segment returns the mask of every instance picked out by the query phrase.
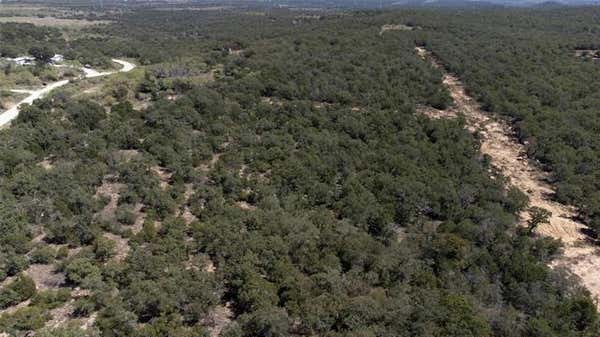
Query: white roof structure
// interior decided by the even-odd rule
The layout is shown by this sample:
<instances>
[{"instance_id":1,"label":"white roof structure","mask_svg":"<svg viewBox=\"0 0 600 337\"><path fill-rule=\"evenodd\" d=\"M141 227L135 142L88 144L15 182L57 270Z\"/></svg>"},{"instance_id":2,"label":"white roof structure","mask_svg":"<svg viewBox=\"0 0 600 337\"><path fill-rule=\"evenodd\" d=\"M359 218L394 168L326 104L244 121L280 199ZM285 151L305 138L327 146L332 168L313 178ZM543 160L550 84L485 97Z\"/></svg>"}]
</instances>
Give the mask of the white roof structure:
<instances>
[{"instance_id":1,"label":"white roof structure","mask_svg":"<svg viewBox=\"0 0 600 337\"><path fill-rule=\"evenodd\" d=\"M64 61L64 56L60 54L55 54L51 59L52 62L55 63L61 62Z\"/></svg>"},{"instance_id":2,"label":"white roof structure","mask_svg":"<svg viewBox=\"0 0 600 337\"><path fill-rule=\"evenodd\" d=\"M10 59L18 65L31 65L35 63L35 58L34 58L30 56L22 56L11 59Z\"/></svg>"}]
</instances>

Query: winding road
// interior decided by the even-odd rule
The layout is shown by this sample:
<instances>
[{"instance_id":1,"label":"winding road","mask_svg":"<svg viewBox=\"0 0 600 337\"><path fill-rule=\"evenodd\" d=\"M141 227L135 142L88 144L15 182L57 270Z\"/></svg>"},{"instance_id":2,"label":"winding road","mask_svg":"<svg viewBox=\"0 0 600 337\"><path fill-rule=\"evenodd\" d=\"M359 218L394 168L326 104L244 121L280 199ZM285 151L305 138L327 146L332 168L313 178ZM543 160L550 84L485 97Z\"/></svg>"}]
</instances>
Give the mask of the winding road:
<instances>
[{"instance_id":1,"label":"winding road","mask_svg":"<svg viewBox=\"0 0 600 337\"><path fill-rule=\"evenodd\" d=\"M21 104L32 104L37 99L41 98L53 90L68 84L71 80L63 80L54 82L47 85L42 88L35 90L20 90L16 89L10 91L17 93L26 93L30 95L19 102L13 107L0 114L0 127L5 126L18 116ZM87 68L80 68L84 73L83 78L91 78L105 76L120 72L128 72L135 68L134 64L129 62L117 59L112 59L112 61L123 66L121 69L116 71L100 72Z\"/></svg>"}]
</instances>

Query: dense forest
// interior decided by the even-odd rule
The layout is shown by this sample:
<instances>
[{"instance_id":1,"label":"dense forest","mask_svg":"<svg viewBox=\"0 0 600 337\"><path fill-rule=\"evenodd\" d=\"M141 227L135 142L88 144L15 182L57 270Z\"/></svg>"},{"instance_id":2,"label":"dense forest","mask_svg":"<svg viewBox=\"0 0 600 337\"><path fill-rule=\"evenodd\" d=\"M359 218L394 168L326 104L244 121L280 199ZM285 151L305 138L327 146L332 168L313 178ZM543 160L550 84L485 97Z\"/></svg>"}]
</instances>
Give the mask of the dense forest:
<instances>
[{"instance_id":1,"label":"dense forest","mask_svg":"<svg viewBox=\"0 0 600 337\"><path fill-rule=\"evenodd\" d=\"M559 199L579 206L594 228L600 219L597 91L599 63L574 57L574 49L597 46L599 10L458 12L429 10L390 12L349 12L318 15L287 11L163 11L143 9L111 15L112 24L89 27L66 39L58 29L22 24L0 24L1 55L22 54L37 43L62 51L68 59L103 66L113 57L128 57L140 65L133 75L109 81L97 96L86 96L85 80L76 81L23 109L15 122L0 132L0 310L0 330L21 337L34 330L36 336L272 336L591 337L600 335L596 302L571 274L547 266L560 251L560 242L531 234L518 225L518 213L529 206L525 195L507 184L479 151L478 138L466 130L462 118L433 120L414 112L421 105L443 108L453 104L439 70L417 56L415 44L427 45L451 71L459 74L486 109L508 116L531 154L552 173ZM34 271L46 270L58 282L40 287ZM417 29L380 33L381 25L398 22ZM52 323L63 307L70 309L59 325Z\"/></svg>"}]
</instances>

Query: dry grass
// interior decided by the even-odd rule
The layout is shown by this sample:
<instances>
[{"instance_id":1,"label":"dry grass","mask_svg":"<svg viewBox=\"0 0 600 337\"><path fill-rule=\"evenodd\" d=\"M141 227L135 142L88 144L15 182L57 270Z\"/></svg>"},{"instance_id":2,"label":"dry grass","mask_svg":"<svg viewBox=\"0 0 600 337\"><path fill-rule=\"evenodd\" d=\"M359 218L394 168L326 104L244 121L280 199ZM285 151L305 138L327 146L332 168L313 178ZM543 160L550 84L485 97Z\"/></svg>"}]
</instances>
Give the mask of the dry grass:
<instances>
[{"instance_id":1,"label":"dry grass","mask_svg":"<svg viewBox=\"0 0 600 337\"><path fill-rule=\"evenodd\" d=\"M380 30L379 35L381 35L387 31L411 31L415 29L414 27L409 26L402 24L387 24L382 26Z\"/></svg>"},{"instance_id":2,"label":"dry grass","mask_svg":"<svg viewBox=\"0 0 600 337\"><path fill-rule=\"evenodd\" d=\"M5 110L7 110L13 107L19 102L26 97L27 97L27 94L17 93L11 93L5 96L0 94L0 111Z\"/></svg>"},{"instance_id":3,"label":"dry grass","mask_svg":"<svg viewBox=\"0 0 600 337\"><path fill-rule=\"evenodd\" d=\"M94 21L71 19L64 19L52 17L21 16L11 16L9 17L0 17L0 23L14 22L15 23L30 23L39 26L64 27L77 28L81 28L89 26L107 24L111 21Z\"/></svg>"},{"instance_id":4,"label":"dry grass","mask_svg":"<svg viewBox=\"0 0 600 337\"><path fill-rule=\"evenodd\" d=\"M141 154L139 150L131 149L127 149L129 150L119 150L115 151L114 156L116 160L124 162L128 162L132 160L133 159L137 158L142 155Z\"/></svg>"}]
</instances>

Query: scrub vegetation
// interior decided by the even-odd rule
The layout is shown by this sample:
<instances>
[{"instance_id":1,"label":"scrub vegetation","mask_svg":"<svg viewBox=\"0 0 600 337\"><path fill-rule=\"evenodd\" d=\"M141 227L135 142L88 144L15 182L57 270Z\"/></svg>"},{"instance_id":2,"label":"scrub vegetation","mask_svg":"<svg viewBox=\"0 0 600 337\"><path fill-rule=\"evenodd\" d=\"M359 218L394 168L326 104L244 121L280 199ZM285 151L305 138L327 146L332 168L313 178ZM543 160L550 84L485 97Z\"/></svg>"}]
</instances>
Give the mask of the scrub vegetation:
<instances>
[{"instance_id":1,"label":"scrub vegetation","mask_svg":"<svg viewBox=\"0 0 600 337\"><path fill-rule=\"evenodd\" d=\"M598 227L599 173L598 62L573 56L575 48L598 49L598 9L558 11L504 10L477 11L422 10L394 12L324 13L316 19L291 11L273 10L263 15L240 10L178 11L139 9L101 16L110 24L82 27L67 42L59 28L17 23L0 23L0 51L5 57L43 45L63 53L69 62L105 66L114 57L131 59L140 67L109 79L76 81L23 109L10 127L0 131L0 295L0 330L20 336L34 330L37 336L273 336L590 337L600 335L595 298L566 270L548 267L561 251L561 242L534 233L549 217L541 208L525 227L520 225L519 213L528 208L527 195L512 187L479 151L480 139L465 128L464 118L431 119L415 111L420 105L444 110L454 104L438 69L415 53L415 45L423 45L459 76L484 108L509 118L530 156L551 173L557 200L578 206L593 231ZM419 29L389 29L379 34L386 24Z\"/></svg>"}]
</instances>

